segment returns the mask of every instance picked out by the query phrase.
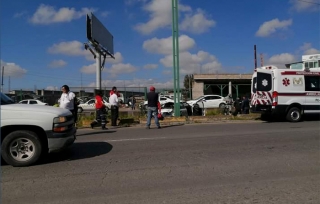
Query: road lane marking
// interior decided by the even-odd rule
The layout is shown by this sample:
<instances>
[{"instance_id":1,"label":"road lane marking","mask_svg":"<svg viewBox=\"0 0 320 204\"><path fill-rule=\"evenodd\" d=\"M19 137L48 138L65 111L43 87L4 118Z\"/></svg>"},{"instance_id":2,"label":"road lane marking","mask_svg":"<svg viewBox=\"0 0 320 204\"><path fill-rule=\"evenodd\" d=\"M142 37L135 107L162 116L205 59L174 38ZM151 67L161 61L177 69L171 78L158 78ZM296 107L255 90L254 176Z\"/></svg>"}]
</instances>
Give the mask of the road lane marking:
<instances>
[{"instance_id":1,"label":"road lane marking","mask_svg":"<svg viewBox=\"0 0 320 204\"><path fill-rule=\"evenodd\" d=\"M128 141L132 141L147 140L155 140L162 139L166 139L166 137L159 137L155 138L140 138L130 139L126 139L112 140L108 140L104 142L119 142Z\"/></svg>"}]
</instances>

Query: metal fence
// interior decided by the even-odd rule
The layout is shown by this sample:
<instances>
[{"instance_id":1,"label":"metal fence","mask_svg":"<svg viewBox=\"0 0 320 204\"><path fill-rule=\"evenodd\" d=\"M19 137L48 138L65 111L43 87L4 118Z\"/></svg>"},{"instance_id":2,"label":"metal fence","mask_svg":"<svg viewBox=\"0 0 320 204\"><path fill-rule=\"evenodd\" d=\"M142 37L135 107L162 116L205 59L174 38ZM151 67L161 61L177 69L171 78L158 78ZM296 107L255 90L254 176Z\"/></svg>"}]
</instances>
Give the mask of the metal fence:
<instances>
[{"instance_id":1,"label":"metal fence","mask_svg":"<svg viewBox=\"0 0 320 204\"><path fill-rule=\"evenodd\" d=\"M16 102L27 99L37 99L46 103L50 105L54 105L58 103L58 101L61 96L61 90L49 90L43 89L32 91L28 90L24 90L20 89L22 90L17 90L13 91L7 95L13 99ZM122 101L122 103L126 103L134 96L136 99L137 103L146 100L146 96L149 91L148 87L116 87L120 94L120 98ZM95 87L70 87L70 91L72 91L78 97L85 101L90 99L94 97L97 90ZM109 97L112 87L102 87L100 91L104 97ZM158 89L155 91L164 95L173 95L173 91L165 89Z\"/></svg>"}]
</instances>

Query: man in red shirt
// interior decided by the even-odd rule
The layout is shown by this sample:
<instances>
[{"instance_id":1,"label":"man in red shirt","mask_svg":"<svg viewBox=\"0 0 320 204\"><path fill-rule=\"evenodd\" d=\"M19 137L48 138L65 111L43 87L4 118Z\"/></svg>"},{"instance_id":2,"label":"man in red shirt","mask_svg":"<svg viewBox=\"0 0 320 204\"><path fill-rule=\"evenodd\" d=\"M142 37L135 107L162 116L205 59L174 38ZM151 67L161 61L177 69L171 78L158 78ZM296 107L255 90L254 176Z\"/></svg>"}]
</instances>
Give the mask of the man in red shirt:
<instances>
[{"instance_id":1,"label":"man in red shirt","mask_svg":"<svg viewBox=\"0 0 320 204\"><path fill-rule=\"evenodd\" d=\"M106 127L106 107L104 103L102 98L102 94L101 91L97 91L96 94L95 99L96 117L96 118L91 124L91 128L92 128L96 125L100 123L103 130L104 130L108 129Z\"/></svg>"}]
</instances>

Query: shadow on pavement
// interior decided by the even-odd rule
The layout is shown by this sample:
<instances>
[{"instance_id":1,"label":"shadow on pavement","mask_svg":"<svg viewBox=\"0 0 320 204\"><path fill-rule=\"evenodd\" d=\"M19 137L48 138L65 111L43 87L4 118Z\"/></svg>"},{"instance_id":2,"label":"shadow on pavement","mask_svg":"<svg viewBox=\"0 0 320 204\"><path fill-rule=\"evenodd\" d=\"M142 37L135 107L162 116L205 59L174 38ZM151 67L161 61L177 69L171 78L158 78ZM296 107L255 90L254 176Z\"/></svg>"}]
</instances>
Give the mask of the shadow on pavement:
<instances>
[{"instance_id":1,"label":"shadow on pavement","mask_svg":"<svg viewBox=\"0 0 320 204\"><path fill-rule=\"evenodd\" d=\"M109 130L105 130L103 131L97 131L89 132L81 134L79 134L77 133L76 135L77 137L80 136L78 137L83 136L92 135L104 133L113 133L117 131Z\"/></svg>"},{"instance_id":2,"label":"shadow on pavement","mask_svg":"<svg viewBox=\"0 0 320 204\"><path fill-rule=\"evenodd\" d=\"M58 162L64 161L68 161L84 159L90 158L98 156L109 153L112 149L114 147L110 144L106 142L82 142L80 143L75 143L70 147L64 151L57 153L53 153L49 154L38 163L38 165L39 165Z\"/></svg>"},{"instance_id":3,"label":"shadow on pavement","mask_svg":"<svg viewBox=\"0 0 320 204\"><path fill-rule=\"evenodd\" d=\"M260 119L259 117L260 120L266 122L264 123L279 122L288 122L285 117L273 117L269 115L262 115ZM302 118L301 122L306 121L320 121L320 114L311 114L309 115L303 115Z\"/></svg>"}]
</instances>

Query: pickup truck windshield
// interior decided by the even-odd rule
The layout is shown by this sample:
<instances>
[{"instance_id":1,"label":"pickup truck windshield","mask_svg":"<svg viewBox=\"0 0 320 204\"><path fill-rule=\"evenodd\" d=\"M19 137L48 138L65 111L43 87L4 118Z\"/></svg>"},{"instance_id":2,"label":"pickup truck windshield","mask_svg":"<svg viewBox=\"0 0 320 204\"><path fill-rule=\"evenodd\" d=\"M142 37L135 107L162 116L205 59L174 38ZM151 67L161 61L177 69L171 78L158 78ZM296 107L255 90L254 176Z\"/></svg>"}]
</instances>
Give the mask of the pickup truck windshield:
<instances>
[{"instance_id":1,"label":"pickup truck windshield","mask_svg":"<svg viewBox=\"0 0 320 204\"><path fill-rule=\"evenodd\" d=\"M14 101L9 97L1 92L0 91L1 101L1 105L12 104L14 104Z\"/></svg>"}]
</instances>

